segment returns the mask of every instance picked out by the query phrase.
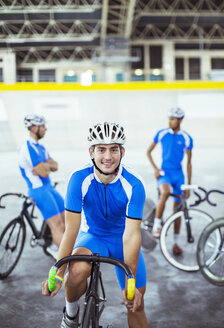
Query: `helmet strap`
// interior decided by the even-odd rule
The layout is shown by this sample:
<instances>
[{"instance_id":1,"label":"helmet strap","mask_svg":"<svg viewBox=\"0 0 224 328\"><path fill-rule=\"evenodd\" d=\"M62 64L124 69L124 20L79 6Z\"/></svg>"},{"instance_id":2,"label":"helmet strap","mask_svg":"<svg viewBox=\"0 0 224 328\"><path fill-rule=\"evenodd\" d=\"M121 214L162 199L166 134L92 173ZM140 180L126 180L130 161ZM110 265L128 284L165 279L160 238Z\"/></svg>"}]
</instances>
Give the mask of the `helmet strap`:
<instances>
[{"instance_id":1,"label":"helmet strap","mask_svg":"<svg viewBox=\"0 0 224 328\"><path fill-rule=\"evenodd\" d=\"M114 171L110 173L103 172L96 164L94 158L91 158L91 159L93 163L95 168L102 174L107 176L108 175L116 175L118 174L121 161L122 157L121 146L120 149L120 153L121 157L120 155L120 160L118 165Z\"/></svg>"}]
</instances>

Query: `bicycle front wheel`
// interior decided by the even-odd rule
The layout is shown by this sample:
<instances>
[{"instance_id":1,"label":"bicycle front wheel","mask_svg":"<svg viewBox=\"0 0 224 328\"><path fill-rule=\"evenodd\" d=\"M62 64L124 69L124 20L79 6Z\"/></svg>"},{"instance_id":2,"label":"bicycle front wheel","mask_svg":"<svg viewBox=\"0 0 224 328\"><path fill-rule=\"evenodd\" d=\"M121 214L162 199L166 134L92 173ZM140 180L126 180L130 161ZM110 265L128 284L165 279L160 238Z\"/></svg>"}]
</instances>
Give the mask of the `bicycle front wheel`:
<instances>
[{"instance_id":1,"label":"bicycle front wheel","mask_svg":"<svg viewBox=\"0 0 224 328\"><path fill-rule=\"evenodd\" d=\"M197 262L197 244L201 233L205 226L214 220L210 215L200 210L194 209L189 209L188 212L189 219L189 223L187 227L185 216L183 211L180 211L171 215L165 222L162 229L160 239L160 245L162 253L168 262L172 265L178 269L185 271L192 272L199 270L199 266ZM173 247L176 242L183 251L183 253L177 255L173 254ZM179 226L179 234L176 233L176 237L178 240L174 242L174 230ZM188 228L190 229L193 239L189 241L188 239L189 235Z\"/></svg>"},{"instance_id":2,"label":"bicycle front wheel","mask_svg":"<svg viewBox=\"0 0 224 328\"><path fill-rule=\"evenodd\" d=\"M23 250L26 234L26 230L24 222L21 219L17 218L11 221L5 228L2 233L0 237L0 279L4 279L10 274L17 264Z\"/></svg>"},{"instance_id":3,"label":"bicycle front wheel","mask_svg":"<svg viewBox=\"0 0 224 328\"><path fill-rule=\"evenodd\" d=\"M201 272L206 279L213 284L219 286L224 286L224 218L220 218L206 226L201 235L198 244L197 254L197 258L200 269Z\"/></svg>"},{"instance_id":4,"label":"bicycle front wheel","mask_svg":"<svg viewBox=\"0 0 224 328\"><path fill-rule=\"evenodd\" d=\"M99 327L99 323L97 319L96 310L96 305L95 298L92 296L90 296L87 301L87 303L83 314L82 327L83 328L97 328Z\"/></svg>"}]
</instances>

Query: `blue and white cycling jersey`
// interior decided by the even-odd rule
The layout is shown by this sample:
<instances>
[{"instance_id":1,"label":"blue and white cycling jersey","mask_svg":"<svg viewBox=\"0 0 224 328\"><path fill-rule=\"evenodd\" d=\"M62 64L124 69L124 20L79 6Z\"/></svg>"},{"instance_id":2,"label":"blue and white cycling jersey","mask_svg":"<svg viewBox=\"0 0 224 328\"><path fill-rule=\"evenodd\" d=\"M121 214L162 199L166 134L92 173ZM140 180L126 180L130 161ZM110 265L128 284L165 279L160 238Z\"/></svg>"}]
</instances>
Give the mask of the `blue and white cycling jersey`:
<instances>
[{"instance_id":1,"label":"blue and white cycling jersey","mask_svg":"<svg viewBox=\"0 0 224 328\"><path fill-rule=\"evenodd\" d=\"M37 175L34 175L32 171L35 166L41 162L46 162L50 157L49 153L47 151L44 146L39 144L33 138L29 137L29 138L21 147L19 153L19 166L21 173L27 184L28 188L29 189L33 189L38 188L51 183L49 176L45 178Z\"/></svg>"},{"instance_id":2,"label":"blue and white cycling jersey","mask_svg":"<svg viewBox=\"0 0 224 328\"><path fill-rule=\"evenodd\" d=\"M154 142L156 143L160 142L162 146L162 166L161 168L165 170L168 169L180 169L182 168L181 164L186 150L191 150L193 147L193 140L191 136L186 132L182 130L178 131L175 135L171 128L167 128L158 131L154 138Z\"/></svg>"},{"instance_id":3,"label":"blue and white cycling jersey","mask_svg":"<svg viewBox=\"0 0 224 328\"><path fill-rule=\"evenodd\" d=\"M81 231L91 233L102 236L106 236L114 234L122 235L125 227L125 218L142 219L145 199L145 189L140 178L126 166L121 165L118 173L116 177L111 183L104 185L95 174L93 165L89 163L89 165L80 170L74 172L71 176L68 185L65 201L65 209L72 212L82 213Z\"/></svg>"}]
</instances>

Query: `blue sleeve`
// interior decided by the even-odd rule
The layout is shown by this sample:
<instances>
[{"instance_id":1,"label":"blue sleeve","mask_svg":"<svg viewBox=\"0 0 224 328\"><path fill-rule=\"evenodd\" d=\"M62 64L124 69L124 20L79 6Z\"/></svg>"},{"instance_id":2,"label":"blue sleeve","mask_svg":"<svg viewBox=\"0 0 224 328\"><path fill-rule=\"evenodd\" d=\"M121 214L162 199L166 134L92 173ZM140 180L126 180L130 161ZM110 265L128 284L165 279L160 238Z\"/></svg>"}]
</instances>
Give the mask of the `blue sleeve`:
<instances>
[{"instance_id":1,"label":"blue sleeve","mask_svg":"<svg viewBox=\"0 0 224 328\"><path fill-rule=\"evenodd\" d=\"M131 197L130 201L128 205L127 212L127 217L132 218L138 219L142 219L145 200L145 189L141 181L139 179L138 181L133 188Z\"/></svg>"},{"instance_id":2,"label":"blue sleeve","mask_svg":"<svg viewBox=\"0 0 224 328\"><path fill-rule=\"evenodd\" d=\"M160 142L159 141L159 137L160 131L158 131L154 137L153 141L156 143Z\"/></svg>"},{"instance_id":3,"label":"blue sleeve","mask_svg":"<svg viewBox=\"0 0 224 328\"><path fill-rule=\"evenodd\" d=\"M41 158L37 150L35 150L35 148L31 145L29 141L27 141L27 145L31 160L33 166L35 167L37 165L41 162Z\"/></svg>"},{"instance_id":4,"label":"blue sleeve","mask_svg":"<svg viewBox=\"0 0 224 328\"><path fill-rule=\"evenodd\" d=\"M81 213L82 209L82 182L77 172L74 172L69 181L65 198L65 209L70 211L75 212Z\"/></svg>"},{"instance_id":5,"label":"blue sleeve","mask_svg":"<svg viewBox=\"0 0 224 328\"><path fill-rule=\"evenodd\" d=\"M187 148L187 150L192 150L193 148L193 140L191 136L189 135L188 134L189 138L189 144Z\"/></svg>"}]
</instances>

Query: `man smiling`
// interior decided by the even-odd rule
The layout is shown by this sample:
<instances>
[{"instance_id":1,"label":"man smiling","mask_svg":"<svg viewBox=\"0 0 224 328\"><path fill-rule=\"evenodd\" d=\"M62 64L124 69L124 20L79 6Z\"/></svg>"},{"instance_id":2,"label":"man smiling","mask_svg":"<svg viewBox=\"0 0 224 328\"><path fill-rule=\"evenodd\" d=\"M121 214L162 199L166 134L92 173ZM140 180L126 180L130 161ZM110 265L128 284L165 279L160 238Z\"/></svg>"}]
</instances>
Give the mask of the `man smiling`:
<instances>
[{"instance_id":1,"label":"man smiling","mask_svg":"<svg viewBox=\"0 0 224 328\"><path fill-rule=\"evenodd\" d=\"M128 312L128 320L129 328L147 328L148 324L144 310L144 295L146 287L146 271L143 256L140 249L141 241L140 225L143 212L145 197L145 190L141 179L129 168L120 163L126 152L123 146L125 139L124 128L117 124L104 122L106 123L96 125L89 129L88 140L90 144L89 152L93 163L80 170L73 173L69 181L65 202L66 212L66 228L59 251L59 259L72 254L87 254L98 253L102 256L110 256L124 261L131 269L136 278L136 287L134 301L127 301L126 295L125 276L121 269L116 268L116 273ZM78 300L85 292L87 285L87 279L91 272L91 267L89 263L72 262L69 267L69 272L65 279L66 306L63 317L61 327L64 328L68 327L73 328L78 327L79 313L79 307ZM47 282L43 282L43 295L56 295L62 284L56 280L56 289L53 293L49 294ZM64 277L65 267L61 267L58 272L59 277Z\"/></svg>"}]
</instances>

